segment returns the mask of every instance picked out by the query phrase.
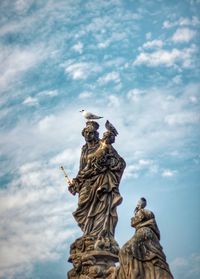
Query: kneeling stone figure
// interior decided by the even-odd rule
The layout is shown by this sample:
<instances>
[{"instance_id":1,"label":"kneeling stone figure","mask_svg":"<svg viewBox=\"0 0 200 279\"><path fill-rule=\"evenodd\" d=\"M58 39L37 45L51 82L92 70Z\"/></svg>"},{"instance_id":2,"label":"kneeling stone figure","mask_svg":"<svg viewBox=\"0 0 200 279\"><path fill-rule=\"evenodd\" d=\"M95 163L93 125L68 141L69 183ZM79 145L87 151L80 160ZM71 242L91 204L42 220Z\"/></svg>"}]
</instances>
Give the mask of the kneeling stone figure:
<instances>
[{"instance_id":1,"label":"kneeling stone figure","mask_svg":"<svg viewBox=\"0 0 200 279\"><path fill-rule=\"evenodd\" d=\"M166 257L160 244L160 233L153 213L145 208L146 206L146 199L142 197L139 201L135 210L135 215L131 219L131 226L136 229L135 235L122 247L120 251L119 256L120 265L118 273L118 279L174 279L171 273L168 265L166 261Z\"/></svg>"}]
</instances>

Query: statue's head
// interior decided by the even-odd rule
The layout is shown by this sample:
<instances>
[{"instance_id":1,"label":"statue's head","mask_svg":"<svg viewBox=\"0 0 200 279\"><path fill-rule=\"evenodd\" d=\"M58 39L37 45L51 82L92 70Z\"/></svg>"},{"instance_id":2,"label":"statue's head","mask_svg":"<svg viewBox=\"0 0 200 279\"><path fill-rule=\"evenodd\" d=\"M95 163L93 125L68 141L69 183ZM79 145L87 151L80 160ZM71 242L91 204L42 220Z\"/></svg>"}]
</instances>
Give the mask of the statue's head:
<instances>
[{"instance_id":1,"label":"statue's head","mask_svg":"<svg viewBox=\"0 0 200 279\"><path fill-rule=\"evenodd\" d=\"M94 142L99 140L99 134L97 130L99 128L99 124L97 122L93 121L89 121L86 123L86 127L82 130L82 135L85 139L87 143L89 143Z\"/></svg>"},{"instance_id":2,"label":"statue's head","mask_svg":"<svg viewBox=\"0 0 200 279\"><path fill-rule=\"evenodd\" d=\"M147 204L147 202L145 198L143 196L142 199L141 197L137 203L137 208L142 209L140 208L145 208Z\"/></svg>"},{"instance_id":3,"label":"statue's head","mask_svg":"<svg viewBox=\"0 0 200 279\"><path fill-rule=\"evenodd\" d=\"M107 144L111 144L115 142L115 134L114 133L110 131L107 131L103 133L103 137L102 140Z\"/></svg>"}]
</instances>

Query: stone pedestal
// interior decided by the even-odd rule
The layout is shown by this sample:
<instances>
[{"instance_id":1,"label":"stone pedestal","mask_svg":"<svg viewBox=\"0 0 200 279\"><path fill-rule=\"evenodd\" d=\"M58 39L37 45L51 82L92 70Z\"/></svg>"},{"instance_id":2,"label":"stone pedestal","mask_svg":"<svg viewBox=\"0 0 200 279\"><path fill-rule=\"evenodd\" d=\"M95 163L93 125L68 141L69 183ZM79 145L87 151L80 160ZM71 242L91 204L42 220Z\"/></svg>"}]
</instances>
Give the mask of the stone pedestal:
<instances>
[{"instance_id":1,"label":"stone pedestal","mask_svg":"<svg viewBox=\"0 0 200 279\"><path fill-rule=\"evenodd\" d=\"M99 239L95 237L91 236L83 236L75 241L71 246L69 262L73 263L73 269L68 272L68 279L95 279L93 278L100 279L104 278L107 279L115 279L116 277L117 269L115 264L118 262L118 257L119 247L116 241L112 238L103 238Z\"/></svg>"}]
</instances>

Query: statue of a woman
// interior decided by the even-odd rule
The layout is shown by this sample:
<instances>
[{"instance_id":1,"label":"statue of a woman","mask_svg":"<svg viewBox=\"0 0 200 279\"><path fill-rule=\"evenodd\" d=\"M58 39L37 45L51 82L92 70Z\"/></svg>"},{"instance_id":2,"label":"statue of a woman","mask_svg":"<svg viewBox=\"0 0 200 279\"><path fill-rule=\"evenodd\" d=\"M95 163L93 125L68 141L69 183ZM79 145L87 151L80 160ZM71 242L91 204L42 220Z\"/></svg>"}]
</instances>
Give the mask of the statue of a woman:
<instances>
[{"instance_id":1,"label":"statue of a woman","mask_svg":"<svg viewBox=\"0 0 200 279\"><path fill-rule=\"evenodd\" d=\"M145 198L141 198L135 210L135 214L131 221L131 226L136 229L135 235L121 248L119 255L120 266L119 270L118 279L174 279L167 264L165 255L159 241L160 241L160 233L153 213L145 208L146 204Z\"/></svg>"},{"instance_id":2,"label":"statue of a woman","mask_svg":"<svg viewBox=\"0 0 200 279\"><path fill-rule=\"evenodd\" d=\"M97 131L99 124L93 121L89 121L83 130L82 133L87 143L82 147L82 152L80 162L80 168L77 177L72 182L69 189L72 193L79 193L78 207L73 214L78 224L84 233L84 235L103 237L113 237L117 221L117 216L116 207L121 203L122 198L119 192L119 183L125 167L125 162L111 145L115 140L115 133L112 131L105 132L102 140L99 139L99 135Z\"/></svg>"}]
</instances>

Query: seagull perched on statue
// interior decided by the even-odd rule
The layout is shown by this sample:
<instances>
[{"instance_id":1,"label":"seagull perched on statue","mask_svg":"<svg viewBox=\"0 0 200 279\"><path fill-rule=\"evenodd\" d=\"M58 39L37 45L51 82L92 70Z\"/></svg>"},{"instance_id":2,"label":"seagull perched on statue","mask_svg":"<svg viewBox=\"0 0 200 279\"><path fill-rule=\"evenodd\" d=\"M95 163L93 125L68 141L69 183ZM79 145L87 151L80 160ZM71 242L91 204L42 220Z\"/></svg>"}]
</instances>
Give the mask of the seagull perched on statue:
<instances>
[{"instance_id":1,"label":"seagull perched on statue","mask_svg":"<svg viewBox=\"0 0 200 279\"><path fill-rule=\"evenodd\" d=\"M105 124L106 129L111 132L116 136L118 135L118 132L114 126L107 120Z\"/></svg>"},{"instance_id":2,"label":"seagull perched on statue","mask_svg":"<svg viewBox=\"0 0 200 279\"><path fill-rule=\"evenodd\" d=\"M81 112L85 119L89 121L91 120L100 119L104 117L98 116L89 112L85 110L81 110L80 112Z\"/></svg>"}]
</instances>

